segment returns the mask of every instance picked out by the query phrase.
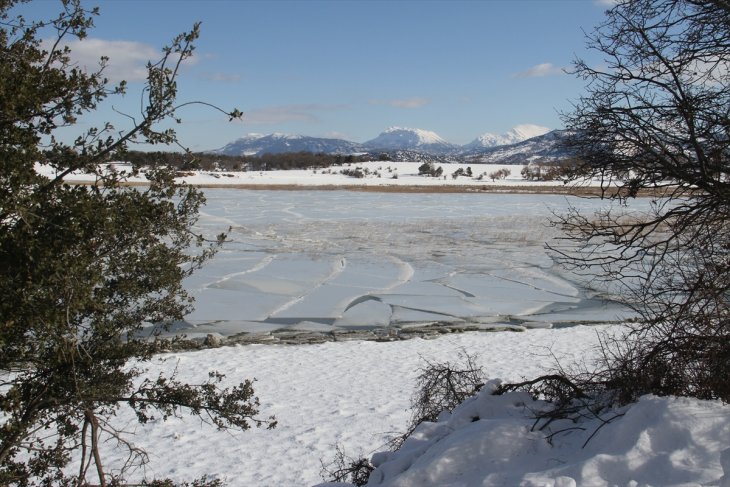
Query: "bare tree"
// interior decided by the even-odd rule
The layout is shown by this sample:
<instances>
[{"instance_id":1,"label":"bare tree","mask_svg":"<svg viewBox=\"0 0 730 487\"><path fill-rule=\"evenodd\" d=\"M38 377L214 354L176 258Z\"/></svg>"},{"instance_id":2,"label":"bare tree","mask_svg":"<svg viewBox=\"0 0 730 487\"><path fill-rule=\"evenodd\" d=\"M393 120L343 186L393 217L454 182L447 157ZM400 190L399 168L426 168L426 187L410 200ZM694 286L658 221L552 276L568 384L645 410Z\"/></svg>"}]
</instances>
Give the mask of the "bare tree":
<instances>
[{"instance_id":1,"label":"bare tree","mask_svg":"<svg viewBox=\"0 0 730 487\"><path fill-rule=\"evenodd\" d=\"M603 195L618 202L613 209L586 216L572 209L554 222L566 231L566 240L554 247L559 261L578 272L594 275L616 287L640 316L639 323L623 336L605 341L603 367L594 379L619 392L619 400L630 401L644 393L688 395L730 401L730 250L730 4L724 0L622 0L606 14L606 21L588 36L588 47L603 56L598 68L580 60L575 63L576 74L587 81L587 93L564 118L573 135L568 142L584 162L572 176L600 178ZM623 204L633 197L649 192L654 196L650 210L640 215L629 212Z\"/></svg>"}]
</instances>

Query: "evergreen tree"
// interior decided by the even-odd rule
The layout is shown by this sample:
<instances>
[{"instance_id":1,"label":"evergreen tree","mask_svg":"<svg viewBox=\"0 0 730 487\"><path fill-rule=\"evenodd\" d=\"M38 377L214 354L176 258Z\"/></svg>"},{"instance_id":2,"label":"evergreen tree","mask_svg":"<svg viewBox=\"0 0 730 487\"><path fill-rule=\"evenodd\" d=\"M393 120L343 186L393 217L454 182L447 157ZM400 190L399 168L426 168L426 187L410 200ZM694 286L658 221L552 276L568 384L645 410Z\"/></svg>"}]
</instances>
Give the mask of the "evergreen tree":
<instances>
[{"instance_id":1,"label":"evergreen tree","mask_svg":"<svg viewBox=\"0 0 730 487\"><path fill-rule=\"evenodd\" d=\"M176 144L175 131L158 128L161 122L178 119L176 101L178 68L192 53L199 26L175 38L156 63L150 63L141 113L125 132L108 125L84 131L71 145L55 139L58 129L74 127L79 117L94 110L107 96L124 93L125 83L111 87L103 75L106 58L98 72L88 73L71 63L67 38L84 39L97 11L85 11L77 0L64 0L58 18L33 22L12 13L18 0L0 0L0 296L0 485L87 485L89 477L101 485L119 485L125 472L106 470L97 446L105 436L121 437L112 420L121 407L132 408L142 424L156 414L165 418L185 408L222 428L248 428L262 423L256 418L258 403L249 380L227 390L220 387L222 375L212 371L208 382L194 385L181 383L174 377L143 378L143 364L156 352L156 342L137 338L143 325L162 326L188 313L192 302L180 282L210 257L224 236L211 243L191 231L205 197L194 188L174 183L172 170L158 167L146 173L150 185L137 191L121 187L126 174L99 164L122 157L128 143ZM77 170L96 175L96 185L71 186L62 178ZM51 178L39 175L34 167L38 161L51 165L57 175ZM80 461L81 468L72 475L62 469L73 459ZM48 44L40 39L49 32L57 36Z\"/></svg>"}]
</instances>

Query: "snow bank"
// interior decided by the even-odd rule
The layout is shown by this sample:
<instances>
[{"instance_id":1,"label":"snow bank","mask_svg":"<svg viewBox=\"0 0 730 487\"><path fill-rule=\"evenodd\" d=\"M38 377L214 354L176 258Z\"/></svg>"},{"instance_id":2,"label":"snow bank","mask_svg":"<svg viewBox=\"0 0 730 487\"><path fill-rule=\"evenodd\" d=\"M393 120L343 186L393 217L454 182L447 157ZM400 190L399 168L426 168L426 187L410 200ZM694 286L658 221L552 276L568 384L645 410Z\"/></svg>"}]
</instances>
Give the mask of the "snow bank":
<instances>
[{"instance_id":1,"label":"snow bank","mask_svg":"<svg viewBox=\"0 0 730 487\"><path fill-rule=\"evenodd\" d=\"M585 418L576 423L569 420L554 421L540 431L541 423L535 424L533 412L544 410L548 404L533 400L527 393L515 392L499 396L491 395L499 381L492 381L483 388L479 395L468 400L450 414L444 412L437 423L422 423L398 451L374 454L372 460L376 467L367 486L412 487L502 486L547 487L591 486L649 486L730 485L730 408L717 402L685 398L644 396L635 404L603 413L598 417ZM552 434L550 442L545 438Z\"/></svg>"}]
</instances>

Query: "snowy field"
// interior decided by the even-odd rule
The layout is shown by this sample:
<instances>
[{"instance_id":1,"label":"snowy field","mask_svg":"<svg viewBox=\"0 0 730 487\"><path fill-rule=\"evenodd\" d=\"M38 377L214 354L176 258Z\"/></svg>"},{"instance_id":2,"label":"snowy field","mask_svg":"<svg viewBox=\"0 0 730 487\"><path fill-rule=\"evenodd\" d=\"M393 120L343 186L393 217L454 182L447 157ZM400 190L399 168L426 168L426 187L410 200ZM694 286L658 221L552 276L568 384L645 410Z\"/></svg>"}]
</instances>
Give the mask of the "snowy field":
<instances>
[{"instance_id":1,"label":"snowy field","mask_svg":"<svg viewBox=\"0 0 730 487\"><path fill-rule=\"evenodd\" d=\"M516 380L535 377L554 366L556 357L564 363L591 359L597 333L611 328L599 325L557 329L537 329L519 333L508 332L455 334L432 340L415 339L390 343L351 342L285 346L252 345L164 355L152 364L149 375L176 370L183 381L202 382L211 368L226 374L229 385L254 376L263 416L275 414L280 424L273 430L256 429L243 432L223 433L190 417L137 425L132 414L125 412L117 419L133 436L134 443L152 453L145 475L183 480L207 474L234 487L284 487L309 486L321 483L321 461L328 463L334 458L335 444L354 457L385 450L386 441L404 430L409 417L408 406L418 368L427 360L433 362L455 361L462 352L478 354L477 362L492 377ZM397 454L377 455L380 468L372 478L371 486L459 487L692 486L729 486L730 476L723 478L722 457L730 475L730 410L719 403L684 399L645 397L635 406L605 414L607 420L620 413L626 415L602 427L599 419L575 425L562 420L546 431L532 431L531 411L540 407L519 393L498 397L481 395L438 423L425 423ZM556 435L551 446L546 439L549 432L578 426L585 429ZM599 432L584 449L583 442L599 428Z\"/></svg>"},{"instance_id":2,"label":"snowy field","mask_svg":"<svg viewBox=\"0 0 730 487\"><path fill-rule=\"evenodd\" d=\"M323 169L313 169L239 172L231 171L186 171L186 176L179 178L191 184L211 187L230 186L264 186L271 185L311 187L380 187L419 186L431 188L462 186L470 187L476 190L484 186L501 186L507 189L514 186L540 188L563 185L559 182L526 180L520 175L524 165L435 163L436 167L442 167L443 175L437 178L419 175L420 162L404 162L372 161L368 162L347 164ZM94 176L79 172L75 172L66 177L66 181L79 182L93 182ZM358 168L366 175L362 179L341 174L341 170L354 170ZM503 169L511 173L505 178L492 181L488 175ZM453 179L452 174L459 169L465 170L471 166L473 177L460 176ZM55 171L48 166L37 165L37 171L52 177ZM128 179L132 183L147 183L142 174ZM129 169L129 165L121 163L113 163L118 170ZM587 181L583 184L597 186L598 182Z\"/></svg>"},{"instance_id":3,"label":"snowy field","mask_svg":"<svg viewBox=\"0 0 730 487\"><path fill-rule=\"evenodd\" d=\"M520 333L507 332L458 334L431 340L415 339L396 342L350 342L287 346L251 345L164 355L164 363L154 363L149 375L176 370L182 380L196 382L205 380L210 369L227 374L227 383L234 384L246 378L256 378L255 390L261 401L261 416L276 415L279 424L274 430L256 429L244 432L224 433L191 418L152 422L144 426L136 425L130 413L119 418L121 423L129 422L127 430L135 432L134 443L152 453L146 475L183 480L206 474L225 480L232 486L288 487L313 485L322 481L320 460L328 462L334 459L335 445L340 444L349 455L369 455L384 448L388 439L404 431L409 417L409 402L418 368L426 361L456 361L462 351L479 354L478 362L490 376L516 380L534 376L553 365L551 354L568 361L589 355L598 327L579 327L554 330L538 329Z\"/></svg>"}]
</instances>

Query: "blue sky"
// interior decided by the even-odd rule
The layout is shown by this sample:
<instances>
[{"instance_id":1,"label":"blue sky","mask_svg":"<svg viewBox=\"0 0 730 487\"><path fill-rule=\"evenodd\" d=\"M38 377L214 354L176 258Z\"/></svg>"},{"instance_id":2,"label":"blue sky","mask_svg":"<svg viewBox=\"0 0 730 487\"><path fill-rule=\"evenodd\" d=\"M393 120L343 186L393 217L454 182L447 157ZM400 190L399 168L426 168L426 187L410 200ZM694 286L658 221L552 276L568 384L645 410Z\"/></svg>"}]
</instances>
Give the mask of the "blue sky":
<instances>
[{"instance_id":1,"label":"blue sky","mask_svg":"<svg viewBox=\"0 0 730 487\"><path fill-rule=\"evenodd\" d=\"M111 57L109 76L130 81L129 94L123 99L114 99L93 116L83 118L82 128L109 118L121 129L126 121L115 116L110 105L122 112L138 108L144 60L157 57L160 48L197 21L202 21L202 33L194 56L179 81L179 101L202 100L228 108L237 107L245 113L243 122L228 123L225 117L208 109L190 108L180 113L185 122L177 129L183 143L194 150L215 149L247 133L281 132L345 138L360 142L370 139L391 125L433 130L452 143L465 144L485 132L500 133L525 122L558 129L561 124L558 112L567 110L583 90L584 82L562 72L576 56L590 59L591 53L585 51L583 30L589 31L600 22L611 0L360 1L356 0L300 1L192 0L86 0L85 6L100 6L101 12L85 46L75 46L81 63L105 53ZM24 9L44 18L58 11L58 1L36 0Z\"/></svg>"}]
</instances>

